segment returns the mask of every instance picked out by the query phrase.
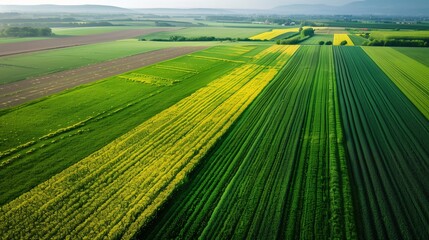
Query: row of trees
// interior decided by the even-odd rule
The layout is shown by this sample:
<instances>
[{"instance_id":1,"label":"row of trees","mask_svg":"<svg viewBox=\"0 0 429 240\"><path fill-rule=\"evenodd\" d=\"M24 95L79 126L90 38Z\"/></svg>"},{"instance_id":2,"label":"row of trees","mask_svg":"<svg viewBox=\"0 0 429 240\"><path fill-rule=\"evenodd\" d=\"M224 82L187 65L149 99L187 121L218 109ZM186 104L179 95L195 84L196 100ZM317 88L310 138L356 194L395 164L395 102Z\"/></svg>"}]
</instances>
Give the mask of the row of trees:
<instances>
[{"instance_id":1,"label":"row of trees","mask_svg":"<svg viewBox=\"0 0 429 240\"><path fill-rule=\"evenodd\" d=\"M373 39L375 40L365 42L361 45L368 46L395 46L414 47L429 47L429 43L428 41L420 40L407 40L397 39L381 40Z\"/></svg>"},{"instance_id":2,"label":"row of trees","mask_svg":"<svg viewBox=\"0 0 429 240\"><path fill-rule=\"evenodd\" d=\"M233 38L229 37L223 38L219 38L212 36L191 37L178 36L170 36L170 38L166 39L150 39L153 41L169 41L173 42L188 41L262 41L260 40L254 40L247 38ZM145 39L140 39L140 41L145 41Z\"/></svg>"},{"instance_id":3,"label":"row of trees","mask_svg":"<svg viewBox=\"0 0 429 240\"><path fill-rule=\"evenodd\" d=\"M46 37L51 36L53 35L52 30L52 29L47 27L43 28L25 27L9 27L2 29L0 32L0 36L7 37Z\"/></svg>"}]
</instances>

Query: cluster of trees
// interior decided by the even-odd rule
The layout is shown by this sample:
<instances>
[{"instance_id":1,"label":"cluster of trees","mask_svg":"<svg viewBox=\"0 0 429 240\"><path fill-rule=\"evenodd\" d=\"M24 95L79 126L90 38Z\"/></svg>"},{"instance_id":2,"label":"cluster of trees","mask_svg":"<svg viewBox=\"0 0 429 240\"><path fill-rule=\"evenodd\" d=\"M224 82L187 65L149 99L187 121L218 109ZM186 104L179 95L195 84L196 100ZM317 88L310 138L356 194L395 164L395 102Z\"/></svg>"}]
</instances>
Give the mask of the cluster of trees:
<instances>
[{"instance_id":1,"label":"cluster of trees","mask_svg":"<svg viewBox=\"0 0 429 240\"><path fill-rule=\"evenodd\" d=\"M150 39L153 41L168 41L172 42L189 41L262 41L260 40L254 40L247 38L230 38L232 37L219 38L212 36L191 37L177 36L170 36L170 38L168 39ZM144 41L147 39L140 39L140 41Z\"/></svg>"},{"instance_id":2,"label":"cluster of trees","mask_svg":"<svg viewBox=\"0 0 429 240\"><path fill-rule=\"evenodd\" d=\"M42 28L26 27L8 27L3 29L2 29L0 33L0 36L7 37L44 37L51 36L53 35L52 30L51 28L46 27Z\"/></svg>"},{"instance_id":3,"label":"cluster of trees","mask_svg":"<svg viewBox=\"0 0 429 240\"><path fill-rule=\"evenodd\" d=\"M319 41L319 45L331 45L334 43L331 41L325 41L327 42L323 41Z\"/></svg>"},{"instance_id":4,"label":"cluster of trees","mask_svg":"<svg viewBox=\"0 0 429 240\"><path fill-rule=\"evenodd\" d=\"M395 46L414 47L429 47L429 43L428 41L420 40L411 40L395 39L383 40L373 39L373 40L366 42L363 43L364 46Z\"/></svg>"}]
</instances>

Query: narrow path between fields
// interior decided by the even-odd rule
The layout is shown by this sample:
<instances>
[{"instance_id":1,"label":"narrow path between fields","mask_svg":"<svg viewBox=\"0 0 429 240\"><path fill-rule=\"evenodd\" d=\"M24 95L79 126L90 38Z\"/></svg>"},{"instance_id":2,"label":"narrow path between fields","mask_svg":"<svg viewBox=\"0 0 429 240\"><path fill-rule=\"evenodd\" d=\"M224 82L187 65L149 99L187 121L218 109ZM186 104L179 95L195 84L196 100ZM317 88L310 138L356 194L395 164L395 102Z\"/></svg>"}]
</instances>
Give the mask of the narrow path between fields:
<instances>
[{"instance_id":1,"label":"narrow path between fields","mask_svg":"<svg viewBox=\"0 0 429 240\"><path fill-rule=\"evenodd\" d=\"M152 28L150 29L140 29L124 30L106 33L73 37L59 38L40 40L25 42L5 43L0 45L0 57L3 56L12 55L31 52L75 46L92 44L96 43L112 41L124 39L131 38L143 35L158 32L162 32L174 30L177 28Z\"/></svg>"},{"instance_id":2,"label":"narrow path between fields","mask_svg":"<svg viewBox=\"0 0 429 240\"><path fill-rule=\"evenodd\" d=\"M177 47L166 49L157 50L106 62L87 66L76 69L64 71L56 73L21 81L0 86L0 109L16 106L44 96L50 95L82 84L91 82L142 67L190 53L207 48L204 46L196 47Z\"/></svg>"}]
</instances>

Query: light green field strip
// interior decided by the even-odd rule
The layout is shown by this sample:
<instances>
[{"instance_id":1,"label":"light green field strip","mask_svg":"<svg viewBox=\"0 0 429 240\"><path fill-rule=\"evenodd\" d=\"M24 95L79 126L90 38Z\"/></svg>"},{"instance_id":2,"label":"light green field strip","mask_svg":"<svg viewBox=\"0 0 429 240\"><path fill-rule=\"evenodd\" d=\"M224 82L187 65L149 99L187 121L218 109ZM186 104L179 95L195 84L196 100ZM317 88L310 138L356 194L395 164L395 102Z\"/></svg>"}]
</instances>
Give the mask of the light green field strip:
<instances>
[{"instance_id":1,"label":"light green field strip","mask_svg":"<svg viewBox=\"0 0 429 240\"><path fill-rule=\"evenodd\" d=\"M429 120L429 67L399 52L392 48L382 47L362 47L365 51L377 64L384 72L401 90Z\"/></svg>"},{"instance_id":2,"label":"light green field strip","mask_svg":"<svg viewBox=\"0 0 429 240\"><path fill-rule=\"evenodd\" d=\"M111 42L59 49L13 56L0 57L0 85L17 81L36 76L40 76L52 73L76 68L88 65L146 52L176 46L193 46L198 45L203 46L211 45L211 43L185 43L163 42L143 42L132 39Z\"/></svg>"},{"instance_id":3,"label":"light green field strip","mask_svg":"<svg viewBox=\"0 0 429 240\"><path fill-rule=\"evenodd\" d=\"M416 39L429 39L429 31L370 31L370 36L376 39L385 39L383 40L392 39L411 39L409 40Z\"/></svg>"},{"instance_id":4,"label":"light green field strip","mask_svg":"<svg viewBox=\"0 0 429 240\"><path fill-rule=\"evenodd\" d=\"M235 38L246 38L260 33L266 31L266 29L260 28L234 28L230 27L226 28L222 27L195 27L191 28L181 29L180 30L168 32L161 32L150 34L143 37L146 39L168 39L172 36L196 37L208 36L212 36L220 38L224 38L228 37Z\"/></svg>"},{"instance_id":5,"label":"light green field strip","mask_svg":"<svg viewBox=\"0 0 429 240\"><path fill-rule=\"evenodd\" d=\"M117 31L135 29L142 29L146 27L126 26L108 26L106 27L86 27L66 28L52 28L52 30L55 35L64 36L82 36L86 35L99 34Z\"/></svg>"},{"instance_id":6,"label":"light green field strip","mask_svg":"<svg viewBox=\"0 0 429 240\"><path fill-rule=\"evenodd\" d=\"M283 46L274 46L257 55L234 71L221 77L130 131L98 151L0 208L0 230L5 238L37 238L41 239L64 238L79 239L83 238L96 239L131 239L141 226L148 221L178 185L184 181L187 175L207 152L226 131L278 72L288 58L288 48Z\"/></svg>"},{"instance_id":7,"label":"light green field strip","mask_svg":"<svg viewBox=\"0 0 429 240\"><path fill-rule=\"evenodd\" d=\"M48 39L47 37L37 37L21 38L16 38L13 37L9 38L0 38L0 44L5 43L10 43L21 42L25 42L37 40L41 40Z\"/></svg>"},{"instance_id":8,"label":"light green field strip","mask_svg":"<svg viewBox=\"0 0 429 240\"><path fill-rule=\"evenodd\" d=\"M404 47L396 47L394 49L412 58L429 67L429 48L422 48Z\"/></svg>"}]
</instances>

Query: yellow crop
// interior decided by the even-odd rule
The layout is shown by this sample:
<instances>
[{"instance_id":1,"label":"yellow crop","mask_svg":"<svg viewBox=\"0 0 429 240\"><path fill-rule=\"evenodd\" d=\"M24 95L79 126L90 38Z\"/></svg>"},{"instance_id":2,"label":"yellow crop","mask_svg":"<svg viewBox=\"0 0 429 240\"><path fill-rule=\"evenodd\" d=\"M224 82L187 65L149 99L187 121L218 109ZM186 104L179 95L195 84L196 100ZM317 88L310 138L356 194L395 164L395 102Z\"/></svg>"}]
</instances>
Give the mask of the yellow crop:
<instances>
[{"instance_id":1,"label":"yellow crop","mask_svg":"<svg viewBox=\"0 0 429 240\"><path fill-rule=\"evenodd\" d=\"M68 239L132 238L136 231L149 221L171 194L186 178L200 160L274 77L299 46L273 46L262 52L248 63L242 65L230 73L225 75L148 120L111 143L0 208L0 231L4 239Z\"/></svg>"},{"instance_id":2,"label":"yellow crop","mask_svg":"<svg viewBox=\"0 0 429 240\"><path fill-rule=\"evenodd\" d=\"M354 43L353 42L347 34L334 34L334 40L333 45L341 45L341 42L345 40L346 42L347 40L347 46L354 46Z\"/></svg>"},{"instance_id":3,"label":"yellow crop","mask_svg":"<svg viewBox=\"0 0 429 240\"><path fill-rule=\"evenodd\" d=\"M255 40L270 40L279 36L286 33L291 32L298 32L299 30L299 28L291 28L287 29L273 29L272 31L266 32L250 37L250 39Z\"/></svg>"}]
</instances>

